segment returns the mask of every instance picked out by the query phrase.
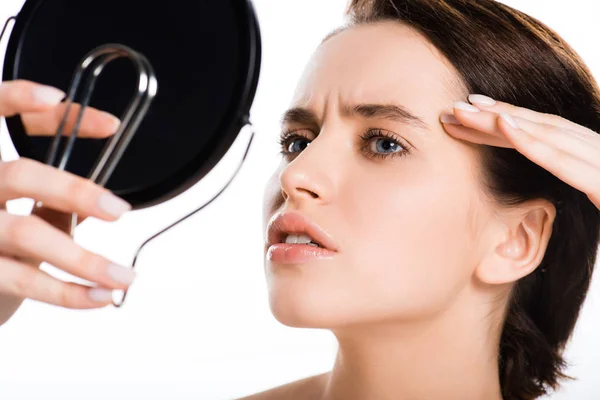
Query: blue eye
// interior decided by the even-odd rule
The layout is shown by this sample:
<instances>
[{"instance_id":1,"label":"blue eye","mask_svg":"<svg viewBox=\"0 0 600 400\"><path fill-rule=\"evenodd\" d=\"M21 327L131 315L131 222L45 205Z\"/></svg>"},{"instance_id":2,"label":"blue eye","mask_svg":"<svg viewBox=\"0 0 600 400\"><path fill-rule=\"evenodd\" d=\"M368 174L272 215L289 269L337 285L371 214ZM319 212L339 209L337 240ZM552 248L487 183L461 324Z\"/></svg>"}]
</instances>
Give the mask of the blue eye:
<instances>
[{"instance_id":1,"label":"blue eye","mask_svg":"<svg viewBox=\"0 0 600 400\"><path fill-rule=\"evenodd\" d=\"M399 143L398 143L393 140L386 138L378 138L370 142L371 148L370 150L376 153L395 153L402 150L402 148Z\"/></svg>"},{"instance_id":2,"label":"blue eye","mask_svg":"<svg viewBox=\"0 0 600 400\"><path fill-rule=\"evenodd\" d=\"M363 150L366 156L373 158L384 159L390 157L402 157L410 154L411 146L407 144L395 135L386 131L379 129L370 129L360 137L368 144Z\"/></svg>"},{"instance_id":3,"label":"blue eye","mask_svg":"<svg viewBox=\"0 0 600 400\"><path fill-rule=\"evenodd\" d=\"M309 143L308 139L301 137L297 137L287 143L287 149L286 149L288 153L295 153L303 151L304 149L308 147Z\"/></svg>"},{"instance_id":4,"label":"blue eye","mask_svg":"<svg viewBox=\"0 0 600 400\"><path fill-rule=\"evenodd\" d=\"M407 145L393 134L379 129L370 129L359 137L367 144L360 148L367 157L374 158L384 159L388 157L404 156L410 154L411 146ZM298 131L293 131L283 132L279 139L279 143L281 147L281 154L286 155L290 155L299 153L306 149L310 144L311 140Z\"/></svg>"}]
</instances>

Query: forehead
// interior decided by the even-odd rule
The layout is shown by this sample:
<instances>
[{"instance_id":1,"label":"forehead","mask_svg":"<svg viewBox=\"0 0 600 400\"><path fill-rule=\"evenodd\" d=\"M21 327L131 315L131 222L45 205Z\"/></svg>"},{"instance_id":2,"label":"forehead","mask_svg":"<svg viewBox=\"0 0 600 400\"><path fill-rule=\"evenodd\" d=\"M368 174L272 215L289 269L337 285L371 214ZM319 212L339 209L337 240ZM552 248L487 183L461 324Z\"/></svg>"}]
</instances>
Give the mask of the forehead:
<instances>
[{"instance_id":1,"label":"forehead","mask_svg":"<svg viewBox=\"0 0 600 400\"><path fill-rule=\"evenodd\" d=\"M316 105L328 101L331 96L351 103L368 102L377 103L394 102L420 109L426 106L438 105L443 108L457 100L457 96L462 90L458 76L437 49L422 36L407 26L394 21L388 21L371 24L355 26L339 32L324 42L313 55L299 83L293 99L294 104L300 106Z\"/></svg>"}]
</instances>

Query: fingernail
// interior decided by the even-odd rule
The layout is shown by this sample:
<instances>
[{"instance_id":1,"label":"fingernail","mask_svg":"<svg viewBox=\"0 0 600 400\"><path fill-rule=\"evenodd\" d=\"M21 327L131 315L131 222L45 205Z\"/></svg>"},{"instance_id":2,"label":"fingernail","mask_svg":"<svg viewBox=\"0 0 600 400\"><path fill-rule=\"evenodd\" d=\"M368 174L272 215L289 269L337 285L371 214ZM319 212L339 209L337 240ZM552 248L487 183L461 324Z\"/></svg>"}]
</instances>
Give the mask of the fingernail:
<instances>
[{"instance_id":1,"label":"fingernail","mask_svg":"<svg viewBox=\"0 0 600 400\"><path fill-rule=\"evenodd\" d=\"M492 106L496 104L495 100L487 96L478 94L472 94L468 96L468 100L472 103L475 103L484 106Z\"/></svg>"},{"instance_id":2,"label":"fingernail","mask_svg":"<svg viewBox=\"0 0 600 400\"><path fill-rule=\"evenodd\" d=\"M129 203L109 192L105 192L99 197L98 202L98 206L105 212L117 218L121 217L125 212L129 211L133 208Z\"/></svg>"},{"instance_id":3,"label":"fingernail","mask_svg":"<svg viewBox=\"0 0 600 400\"><path fill-rule=\"evenodd\" d=\"M103 111L103 115L107 120L110 125L112 131L116 131L119 127L121 123L120 119L109 113Z\"/></svg>"},{"instance_id":4,"label":"fingernail","mask_svg":"<svg viewBox=\"0 0 600 400\"><path fill-rule=\"evenodd\" d=\"M519 125L517 123L514 118L505 112L501 112L503 113L500 113L501 118L505 120L509 125L516 129L519 129Z\"/></svg>"},{"instance_id":5,"label":"fingernail","mask_svg":"<svg viewBox=\"0 0 600 400\"><path fill-rule=\"evenodd\" d=\"M33 96L35 101L43 104L54 105L60 103L65 96L64 92L56 88L49 86L36 86L33 90Z\"/></svg>"},{"instance_id":6,"label":"fingernail","mask_svg":"<svg viewBox=\"0 0 600 400\"><path fill-rule=\"evenodd\" d=\"M442 114L440 118L440 120L442 123L449 124L462 125L453 114Z\"/></svg>"},{"instance_id":7,"label":"fingernail","mask_svg":"<svg viewBox=\"0 0 600 400\"><path fill-rule=\"evenodd\" d=\"M470 112L479 112L480 110L472 105L462 101L459 101L454 104L454 108L455 108Z\"/></svg>"},{"instance_id":8,"label":"fingernail","mask_svg":"<svg viewBox=\"0 0 600 400\"><path fill-rule=\"evenodd\" d=\"M112 291L110 290L98 288L92 288L88 290L88 295L91 300L95 302L102 303L104 303L112 301Z\"/></svg>"},{"instance_id":9,"label":"fingernail","mask_svg":"<svg viewBox=\"0 0 600 400\"><path fill-rule=\"evenodd\" d=\"M116 264L110 264L107 269L107 273L110 278L117 282L128 286L132 284L135 279L136 274L131 268L127 268Z\"/></svg>"}]
</instances>

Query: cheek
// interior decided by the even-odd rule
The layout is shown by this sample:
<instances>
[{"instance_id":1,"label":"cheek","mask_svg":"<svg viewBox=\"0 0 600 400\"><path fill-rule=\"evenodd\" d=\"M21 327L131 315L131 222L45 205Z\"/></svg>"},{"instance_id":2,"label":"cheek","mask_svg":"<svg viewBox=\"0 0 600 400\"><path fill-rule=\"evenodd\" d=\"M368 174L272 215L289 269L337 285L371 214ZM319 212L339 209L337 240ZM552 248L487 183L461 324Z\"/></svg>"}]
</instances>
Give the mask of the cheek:
<instances>
[{"instance_id":1,"label":"cheek","mask_svg":"<svg viewBox=\"0 0 600 400\"><path fill-rule=\"evenodd\" d=\"M411 310L419 313L436 308L445 303L468 282L471 273L468 258L472 238L468 236L469 212L468 187L456 187L449 191L446 184L429 180L419 186L406 187L401 191L372 188L368 193L376 202L371 201L369 207L357 206L352 230L354 234L353 244L349 246L355 278L363 283L365 295L401 311Z\"/></svg>"}]
</instances>

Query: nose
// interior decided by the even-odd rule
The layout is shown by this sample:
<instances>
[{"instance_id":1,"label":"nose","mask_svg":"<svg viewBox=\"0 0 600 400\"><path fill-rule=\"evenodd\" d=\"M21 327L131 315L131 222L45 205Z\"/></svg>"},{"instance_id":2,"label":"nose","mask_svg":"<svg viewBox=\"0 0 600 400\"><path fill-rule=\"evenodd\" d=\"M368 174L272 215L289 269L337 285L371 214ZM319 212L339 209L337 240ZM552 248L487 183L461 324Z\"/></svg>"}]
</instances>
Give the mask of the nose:
<instances>
[{"instance_id":1,"label":"nose","mask_svg":"<svg viewBox=\"0 0 600 400\"><path fill-rule=\"evenodd\" d=\"M331 156L333 152L327 150L324 142L317 143L321 138L316 139L300 153L281 171L279 177L281 188L281 193L284 200L294 202L298 206L303 202L315 202L326 203L330 202L334 191L334 183L333 174L335 170L334 165L334 161Z\"/></svg>"}]
</instances>

